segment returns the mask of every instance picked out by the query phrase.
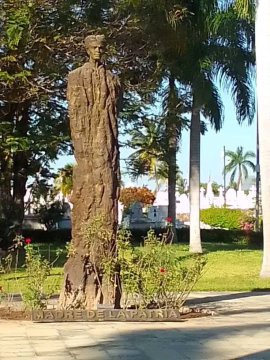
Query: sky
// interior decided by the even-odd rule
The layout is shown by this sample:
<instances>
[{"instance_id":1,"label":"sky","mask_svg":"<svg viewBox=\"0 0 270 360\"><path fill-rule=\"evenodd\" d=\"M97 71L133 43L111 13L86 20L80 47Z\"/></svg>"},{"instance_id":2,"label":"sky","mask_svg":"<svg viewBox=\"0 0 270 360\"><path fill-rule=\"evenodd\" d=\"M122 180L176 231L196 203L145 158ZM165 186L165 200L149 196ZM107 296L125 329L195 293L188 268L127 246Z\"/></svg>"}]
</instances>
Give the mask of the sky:
<instances>
[{"instance_id":1,"label":"sky","mask_svg":"<svg viewBox=\"0 0 270 360\"><path fill-rule=\"evenodd\" d=\"M224 104L225 114L223 127L220 132L216 133L209 125L208 130L204 136L201 136L201 182L203 183L208 182L209 176L211 176L211 181L215 181L219 184L223 184L223 177L222 173L223 169L223 159L222 155L224 145L227 150L236 151L238 146L243 146L245 152L248 151L252 151L256 152L256 124L255 117L253 123L250 127L247 122L247 120L241 125L238 124L236 118L234 105L229 95L222 91L222 99ZM180 151L177 157L178 165L182 172L184 178L187 178L189 163L189 131L184 131L181 142ZM75 161L74 160L73 156L62 156L53 164L53 168L56 169L62 167L67 163ZM146 177L142 177L135 185L140 186L145 185L151 188L153 188L155 184ZM121 148L120 158L122 159L127 158L133 150ZM128 176L124 176L122 180L127 184L131 182ZM125 162L121 160L120 165L122 170L125 171ZM229 180L229 175L227 175L226 183L228 184ZM249 174L251 176L256 175L250 171Z\"/></svg>"}]
</instances>

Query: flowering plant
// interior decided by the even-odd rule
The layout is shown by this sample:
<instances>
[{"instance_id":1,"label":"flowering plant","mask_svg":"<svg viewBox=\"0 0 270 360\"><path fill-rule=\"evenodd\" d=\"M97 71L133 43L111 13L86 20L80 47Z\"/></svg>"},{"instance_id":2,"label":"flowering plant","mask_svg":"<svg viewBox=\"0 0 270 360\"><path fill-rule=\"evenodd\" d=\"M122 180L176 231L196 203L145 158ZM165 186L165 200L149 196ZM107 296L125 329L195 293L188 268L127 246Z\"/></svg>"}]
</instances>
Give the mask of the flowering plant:
<instances>
[{"instance_id":1,"label":"flowering plant","mask_svg":"<svg viewBox=\"0 0 270 360\"><path fill-rule=\"evenodd\" d=\"M123 296L123 307L133 306L147 308L180 308L185 301L189 293L201 275L205 264L205 260L203 256L193 256L188 263L184 264L176 257L174 245L167 242L167 236L157 237L151 229L144 240L144 247L137 248L133 248L130 242L131 234L125 228L119 231L117 239L117 257L116 262L121 268L120 276Z\"/></svg>"}]
</instances>

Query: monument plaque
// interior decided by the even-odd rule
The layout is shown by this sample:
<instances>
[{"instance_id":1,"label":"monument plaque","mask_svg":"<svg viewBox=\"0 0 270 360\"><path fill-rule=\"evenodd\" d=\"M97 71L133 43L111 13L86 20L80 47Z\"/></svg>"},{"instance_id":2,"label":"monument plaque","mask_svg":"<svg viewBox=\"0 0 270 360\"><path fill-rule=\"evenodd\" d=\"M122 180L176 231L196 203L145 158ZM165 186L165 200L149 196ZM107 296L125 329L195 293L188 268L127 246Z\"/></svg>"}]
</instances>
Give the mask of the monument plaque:
<instances>
[{"instance_id":1,"label":"monument plaque","mask_svg":"<svg viewBox=\"0 0 270 360\"><path fill-rule=\"evenodd\" d=\"M110 310L106 309L92 310L84 310L76 309L72 310L32 310L32 322L41 322L45 323L52 322L102 322L106 321L111 322L117 321L118 322L174 322L181 321L180 313L179 310L172 309L164 310L147 310L138 309L132 310Z\"/></svg>"}]
</instances>

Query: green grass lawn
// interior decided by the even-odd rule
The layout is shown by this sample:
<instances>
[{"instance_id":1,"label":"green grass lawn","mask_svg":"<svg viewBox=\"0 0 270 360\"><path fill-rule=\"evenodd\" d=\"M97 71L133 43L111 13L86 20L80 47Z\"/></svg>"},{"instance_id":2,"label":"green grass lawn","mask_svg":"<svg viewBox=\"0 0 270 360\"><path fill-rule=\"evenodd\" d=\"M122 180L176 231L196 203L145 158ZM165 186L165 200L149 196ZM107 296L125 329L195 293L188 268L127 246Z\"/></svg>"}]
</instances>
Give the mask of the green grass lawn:
<instances>
[{"instance_id":1,"label":"green grass lawn","mask_svg":"<svg viewBox=\"0 0 270 360\"><path fill-rule=\"evenodd\" d=\"M207 259L207 264L203 275L193 290L200 291L244 291L258 289L270 289L270 279L259 279L259 272L261 264L262 254L262 250L251 249L244 245L203 243L204 252ZM20 266L15 274L14 270L6 274L0 274L0 284L4 292L13 292L17 293L23 290L27 281L24 268ZM46 289L58 292L61 286L63 265L66 259L63 253L54 265L51 275L47 280L45 285ZM55 254L57 246L56 244L50 246L40 243L39 247L44 256L52 261L55 259ZM189 255L188 250L188 246L184 244L174 244L175 250L177 256L181 257L182 261L187 261ZM23 252L20 257L20 263L23 263Z\"/></svg>"}]
</instances>

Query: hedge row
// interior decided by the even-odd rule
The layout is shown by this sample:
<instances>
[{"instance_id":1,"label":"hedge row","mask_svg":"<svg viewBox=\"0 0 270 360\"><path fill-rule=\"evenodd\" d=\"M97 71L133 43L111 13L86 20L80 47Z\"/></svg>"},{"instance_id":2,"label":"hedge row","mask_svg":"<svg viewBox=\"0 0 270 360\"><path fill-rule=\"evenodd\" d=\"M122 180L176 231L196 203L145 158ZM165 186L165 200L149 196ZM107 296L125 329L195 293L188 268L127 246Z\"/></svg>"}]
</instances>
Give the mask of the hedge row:
<instances>
[{"instance_id":1,"label":"hedge row","mask_svg":"<svg viewBox=\"0 0 270 360\"><path fill-rule=\"evenodd\" d=\"M233 230L213 229L207 230L202 228L201 233L202 242L223 243L239 243L257 246L261 247L263 243L263 235L261 232L257 232L240 230ZM23 235L26 237L30 237L33 242L52 243L54 242L65 243L71 240L71 231L64 229L63 230L51 231L50 232L30 230L24 231ZM189 228L184 228L180 229L177 229L178 242L185 243L189 243ZM147 231L140 231L132 231L132 242L137 243L143 243L143 238L147 235ZM156 229L155 231L157 235L161 234L166 230L162 229Z\"/></svg>"}]
</instances>

